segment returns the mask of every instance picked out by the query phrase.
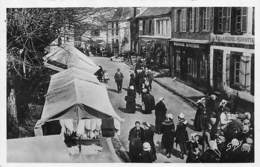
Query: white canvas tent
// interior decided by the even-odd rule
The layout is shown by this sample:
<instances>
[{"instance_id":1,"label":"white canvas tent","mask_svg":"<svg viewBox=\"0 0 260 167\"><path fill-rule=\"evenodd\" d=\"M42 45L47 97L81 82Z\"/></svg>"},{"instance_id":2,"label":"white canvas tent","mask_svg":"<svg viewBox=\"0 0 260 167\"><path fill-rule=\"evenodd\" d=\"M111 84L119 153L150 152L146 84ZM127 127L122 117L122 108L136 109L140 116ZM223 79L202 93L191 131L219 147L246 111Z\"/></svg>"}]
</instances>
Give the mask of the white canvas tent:
<instances>
[{"instance_id":1,"label":"white canvas tent","mask_svg":"<svg viewBox=\"0 0 260 167\"><path fill-rule=\"evenodd\" d=\"M122 122L122 120L116 113L113 108L107 93L106 87L102 85L86 81L80 79L75 77L66 83L62 82L66 80L50 81L53 82L50 86L47 94L40 122L43 123L47 121L62 119L78 119L99 118L103 119L107 118L112 117ZM55 84L55 82L59 82L62 84Z\"/></svg>"},{"instance_id":2,"label":"white canvas tent","mask_svg":"<svg viewBox=\"0 0 260 167\"><path fill-rule=\"evenodd\" d=\"M52 74L49 86L48 91L49 92L54 89L60 87L65 84L71 81L75 78L85 81L100 85L100 83L97 78L97 77L92 74L89 73L80 69L78 69L74 67L73 67L53 75Z\"/></svg>"},{"instance_id":3,"label":"white canvas tent","mask_svg":"<svg viewBox=\"0 0 260 167\"><path fill-rule=\"evenodd\" d=\"M93 61L75 47L68 44L63 44L62 46L58 47L58 46L51 52L45 56L43 57L44 61L44 65L48 68L52 69L56 71L63 71L64 69L50 62L54 62L67 66L67 68L76 67L83 70L87 71L90 73L94 74L99 68Z\"/></svg>"}]
</instances>

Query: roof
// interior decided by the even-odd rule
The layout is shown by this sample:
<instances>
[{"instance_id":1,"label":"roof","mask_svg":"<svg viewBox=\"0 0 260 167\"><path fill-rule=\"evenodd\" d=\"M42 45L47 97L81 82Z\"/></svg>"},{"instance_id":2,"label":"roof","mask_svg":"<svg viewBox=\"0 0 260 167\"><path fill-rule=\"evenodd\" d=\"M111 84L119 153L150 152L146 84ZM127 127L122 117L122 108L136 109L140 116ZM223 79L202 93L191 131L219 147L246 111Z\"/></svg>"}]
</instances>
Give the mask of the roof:
<instances>
[{"instance_id":1,"label":"roof","mask_svg":"<svg viewBox=\"0 0 260 167\"><path fill-rule=\"evenodd\" d=\"M86 70L87 71L91 73L95 73L99 68L93 61L75 47L68 44L64 44L64 45L60 47L58 46L57 45L53 52L51 52L45 56L44 57L45 64L46 66L51 68L51 66L48 66L48 60L60 63L66 65L68 68L75 67ZM62 70L57 70L60 71Z\"/></svg>"},{"instance_id":2,"label":"roof","mask_svg":"<svg viewBox=\"0 0 260 167\"><path fill-rule=\"evenodd\" d=\"M95 151L100 149L100 147L94 143L91 145L87 145L81 144L81 153L74 152L72 156L70 152L72 152L71 148L68 148L64 142L62 136L58 135L53 135L49 136L41 136L24 138L14 139L7 139L7 162L33 162L66 163L76 163L74 162L88 163L121 162L119 158L115 153L114 149L111 145L111 138L102 138L100 141L102 149L101 151Z\"/></svg>"},{"instance_id":3,"label":"roof","mask_svg":"<svg viewBox=\"0 0 260 167\"><path fill-rule=\"evenodd\" d=\"M115 12L111 20L109 21L118 20L126 20L132 18L134 14L134 10L132 8L128 7L129 8L118 8Z\"/></svg>"},{"instance_id":4,"label":"roof","mask_svg":"<svg viewBox=\"0 0 260 167\"><path fill-rule=\"evenodd\" d=\"M52 120L67 119L86 119L97 118L104 119L112 117L119 121L123 121L117 114L114 109L111 103L105 86L100 84L96 83L95 79L90 77L86 74L82 73L80 77L80 73L76 74L72 71L71 73L65 71L62 75L57 74L56 76L52 77L50 83L48 91L45 100L45 102L41 117L41 123ZM68 76L73 75L74 76Z\"/></svg>"},{"instance_id":5,"label":"roof","mask_svg":"<svg viewBox=\"0 0 260 167\"><path fill-rule=\"evenodd\" d=\"M144 12L137 16L137 18L151 17L162 16L169 14L170 14L171 10L171 7L153 7L151 8L147 8Z\"/></svg>"}]
</instances>

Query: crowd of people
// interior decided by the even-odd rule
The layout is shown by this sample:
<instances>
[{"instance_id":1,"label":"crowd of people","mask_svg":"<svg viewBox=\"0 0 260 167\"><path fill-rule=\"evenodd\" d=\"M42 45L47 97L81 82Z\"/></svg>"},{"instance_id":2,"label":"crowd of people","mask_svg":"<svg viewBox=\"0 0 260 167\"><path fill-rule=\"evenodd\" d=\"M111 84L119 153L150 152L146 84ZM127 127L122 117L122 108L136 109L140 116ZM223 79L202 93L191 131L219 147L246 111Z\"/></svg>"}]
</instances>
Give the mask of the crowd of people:
<instances>
[{"instance_id":1,"label":"crowd of people","mask_svg":"<svg viewBox=\"0 0 260 167\"><path fill-rule=\"evenodd\" d=\"M155 119L154 126L146 122L142 123L138 121L135 122L135 127L130 130L129 135L129 156L132 162L153 162L157 159L156 154L156 146L153 138L155 133L161 135L162 135L160 146L167 158L169 158L173 155L174 144L179 153L178 157L182 159L186 158L186 162L190 163L203 162L254 162L254 131L251 123L253 121L250 113L238 111L234 99L229 100L218 98L217 95L213 94L208 95L197 101L197 109L193 124L188 127L195 131L189 135L187 131L188 123L183 112L178 115L178 121L175 126L173 116L167 109L164 97L160 97L155 105L155 97L151 94L152 88L152 82L154 77L152 71L142 66L137 64L134 72L130 72L130 80L125 98L126 104L126 113L135 113L138 105L136 101L138 96L140 97L142 103L141 110L142 114L151 114L154 109ZM119 68L114 76L117 87L118 93L121 93L123 80L124 76Z\"/></svg>"}]
</instances>

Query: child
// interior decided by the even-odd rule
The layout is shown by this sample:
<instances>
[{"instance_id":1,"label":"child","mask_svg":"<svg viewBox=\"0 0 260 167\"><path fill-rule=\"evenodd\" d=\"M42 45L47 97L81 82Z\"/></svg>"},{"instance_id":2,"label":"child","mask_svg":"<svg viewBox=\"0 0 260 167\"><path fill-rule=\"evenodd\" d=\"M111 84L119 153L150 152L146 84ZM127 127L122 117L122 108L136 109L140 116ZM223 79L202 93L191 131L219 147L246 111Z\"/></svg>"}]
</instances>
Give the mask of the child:
<instances>
[{"instance_id":1,"label":"child","mask_svg":"<svg viewBox=\"0 0 260 167\"><path fill-rule=\"evenodd\" d=\"M105 84L106 83L108 83L109 77L109 75L107 71L105 69L104 71L104 76L103 76Z\"/></svg>"}]
</instances>

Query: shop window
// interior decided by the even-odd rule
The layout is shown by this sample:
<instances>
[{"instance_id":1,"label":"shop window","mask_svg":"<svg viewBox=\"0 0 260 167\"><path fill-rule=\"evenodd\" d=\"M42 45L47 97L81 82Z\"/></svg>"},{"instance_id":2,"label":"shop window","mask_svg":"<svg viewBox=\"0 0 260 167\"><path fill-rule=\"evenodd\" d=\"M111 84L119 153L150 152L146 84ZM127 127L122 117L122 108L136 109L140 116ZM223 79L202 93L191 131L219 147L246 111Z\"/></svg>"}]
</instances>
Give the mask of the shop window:
<instances>
[{"instance_id":1,"label":"shop window","mask_svg":"<svg viewBox=\"0 0 260 167\"><path fill-rule=\"evenodd\" d=\"M251 72L249 56L246 56L239 52L231 52L230 61L230 87L235 89L237 90L241 90L250 91L250 80L251 80L250 76L250 72Z\"/></svg>"},{"instance_id":2,"label":"shop window","mask_svg":"<svg viewBox=\"0 0 260 167\"><path fill-rule=\"evenodd\" d=\"M180 66L181 60L181 54L180 50L176 50L176 71L179 72L180 72L181 68Z\"/></svg>"},{"instance_id":3,"label":"shop window","mask_svg":"<svg viewBox=\"0 0 260 167\"><path fill-rule=\"evenodd\" d=\"M198 73L200 74L200 78L202 79L206 79L207 73L207 61L205 57L205 55L203 55L202 60L199 61L200 65L199 63L200 70L199 68L200 72Z\"/></svg>"},{"instance_id":4,"label":"shop window","mask_svg":"<svg viewBox=\"0 0 260 167\"><path fill-rule=\"evenodd\" d=\"M254 94L254 69L255 71L254 66L254 54L252 54L251 61L251 80L250 84L251 83L250 88L250 92L253 96Z\"/></svg>"}]
</instances>

